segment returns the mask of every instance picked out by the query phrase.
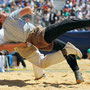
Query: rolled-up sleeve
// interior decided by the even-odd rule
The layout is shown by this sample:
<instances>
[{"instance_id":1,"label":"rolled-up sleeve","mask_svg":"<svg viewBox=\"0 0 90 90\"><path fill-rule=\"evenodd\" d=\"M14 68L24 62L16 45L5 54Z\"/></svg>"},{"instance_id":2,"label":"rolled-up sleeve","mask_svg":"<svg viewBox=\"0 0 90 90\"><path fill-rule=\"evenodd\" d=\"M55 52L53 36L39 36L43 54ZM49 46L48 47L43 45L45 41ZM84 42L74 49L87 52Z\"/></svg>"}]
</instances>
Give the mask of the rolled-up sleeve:
<instances>
[{"instance_id":1,"label":"rolled-up sleeve","mask_svg":"<svg viewBox=\"0 0 90 90\"><path fill-rule=\"evenodd\" d=\"M21 17L20 14L20 13L22 9L18 9L16 10L10 14L10 17L14 19L19 19Z\"/></svg>"}]
</instances>

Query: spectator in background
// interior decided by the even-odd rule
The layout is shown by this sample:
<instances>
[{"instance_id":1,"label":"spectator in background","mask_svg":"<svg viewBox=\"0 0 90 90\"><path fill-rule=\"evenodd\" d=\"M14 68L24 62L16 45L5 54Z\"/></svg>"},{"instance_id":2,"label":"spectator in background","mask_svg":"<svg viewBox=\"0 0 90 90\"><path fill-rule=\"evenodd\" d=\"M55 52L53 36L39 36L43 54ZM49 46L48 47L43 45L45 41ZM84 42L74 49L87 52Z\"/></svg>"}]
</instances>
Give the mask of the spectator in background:
<instances>
[{"instance_id":1,"label":"spectator in background","mask_svg":"<svg viewBox=\"0 0 90 90\"><path fill-rule=\"evenodd\" d=\"M7 12L5 13L10 14L11 12L11 10L9 6L7 5L3 5L3 12Z\"/></svg>"},{"instance_id":2,"label":"spectator in background","mask_svg":"<svg viewBox=\"0 0 90 90\"><path fill-rule=\"evenodd\" d=\"M52 9L54 7L54 3L53 0L49 0L51 4Z\"/></svg>"},{"instance_id":3,"label":"spectator in background","mask_svg":"<svg viewBox=\"0 0 90 90\"><path fill-rule=\"evenodd\" d=\"M31 16L28 15L24 17L28 18L29 16L30 22L31 22L36 25L40 24L45 27L49 24L47 23L51 23L51 20L50 22L46 22L48 21L48 17L50 17L49 14L50 16L50 12L54 7L54 5L53 0L0 0L0 11L2 11L3 9L3 11L8 13L9 15L10 13L11 12L17 9L18 8L23 8L27 6L29 6L35 10L35 15ZM90 18L90 9L89 11L90 7L90 3L89 5L90 1L88 0L66 0L65 7L64 5L62 10L63 12L61 15L54 10L53 13L57 14L56 15L56 19L54 23L63 21L64 20L70 18L76 19L77 17L77 19ZM47 21L44 21L44 17L45 19ZM47 15L46 13L48 11ZM47 16L45 16L46 14Z\"/></svg>"},{"instance_id":4,"label":"spectator in background","mask_svg":"<svg viewBox=\"0 0 90 90\"><path fill-rule=\"evenodd\" d=\"M68 12L70 12L69 9L65 8L64 11L64 15L66 19L69 18L70 13Z\"/></svg>"},{"instance_id":5,"label":"spectator in background","mask_svg":"<svg viewBox=\"0 0 90 90\"><path fill-rule=\"evenodd\" d=\"M25 65L24 59L18 52L14 51L14 52L9 53L10 55L18 57L17 58L17 66L21 65L20 64L20 62L25 69L26 67L26 63Z\"/></svg>"},{"instance_id":6,"label":"spectator in background","mask_svg":"<svg viewBox=\"0 0 90 90\"><path fill-rule=\"evenodd\" d=\"M82 8L82 12L83 18L88 18L86 16L88 12L87 8L87 4L84 4L86 5Z\"/></svg>"},{"instance_id":7,"label":"spectator in background","mask_svg":"<svg viewBox=\"0 0 90 90\"><path fill-rule=\"evenodd\" d=\"M28 4L30 7L34 9L35 5L34 1L32 0L28 0Z\"/></svg>"},{"instance_id":8,"label":"spectator in background","mask_svg":"<svg viewBox=\"0 0 90 90\"><path fill-rule=\"evenodd\" d=\"M90 59L90 48L88 49L87 50L87 59Z\"/></svg>"},{"instance_id":9,"label":"spectator in background","mask_svg":"<svg viewBox=\"0 0 90 90\"><path fill-rule=\"evenodd\" d=\"M0 4L0 12L2 12L2 8Z\"/></svg>"},{"instance_id":10,"label":"spectator in background","mask_svg":"<svg viewBox=\"0 0 90 90\"><path fill-rule=\"evenodd\" d=\"M15 4L18 6L20 1L21 0L15 0Z\"/></svg>"},{"instance_id":11,"label":"spectator in background","mask_svg":"<svg viewBox=\"0 0 90 90\"><path fill-rule=\"evenodd\" d=\"M37 10L41 9L41 3L42 2L39 1L35 2L35 8L39 9Z\"/></svg>"},{"instance_id":12,"label":"spectator in background","mask_svg":"<svg viewBox=\"0 0 90 90\"><path fill-rule=\"evenodd\" d=\"M5 5L5 0L0 0L0 5Z\"/></svg>"},{"instance_id":13,"label":"spectator in background","mask_svg":"<svg viewBox=\"0 0 90 90\"><path fill-rule=\"evenodd\" d=\"M56 22L57 18L56 14L55 14L54 10L52 10L50 11L49 22L50 24L54 24Z\"/></svg>"},{"instance_id":14,"label":"spectator in background","mask_svg":"<svg viewBox=\"0 0 90 90\"><path fill-rule=\"evenodd\" d=\"M69 0L66 0L66 2L64 8L67 8L67 5L69 9L70 8L73 6L71 5Z\"/></svg>"},{"instance_id":15,"label":"spectator in background","mask_svg":"<svg viewBox=\"0 0 90 90\"><path fill-rule=\"evenodd\" d=\"M1 51L2 55L7 55L9 58L9 64L12 68L12 64L13 56L16 56L17 58L17 66L19 66L21 61L23 67L24 67L25 69L26 65L23 58L19 53L15 51L10 53L6 50L2 50L4 51Z\"/></svg>"},{"instance_id":16,"label":"spectator in background","mask_svg":"<svg viewBox=\"0 0 90 90\"><path fill-rule=\"evenodd\" d=\"M44 10L43 19L43 26L46 27L49 25L49 16L50 14L47 9L45 12Z\"/></svg>"},{"instance_id":17,"label":"spectator in background","mask_svg":"<svg viewBox=\"0 0 90 90\"><path fill-rule=\"evenodd\" d=\"M76 14L77 19L83 19L83 15L81 11L82 10L78 10Z\"/></svg>"},{"instance_id":18,"label":"spectator in background","mask_svg":"<svg viewBox=\"0 0 90 90\"><path fill-rule=\"evenodd\" d=\"M56 18L56 22L60 22L60 16L61 14L59 10L55 10Z\"/></svg>"},{"instance_id":19,"label":"spectator in background","mask_svg":"<svg viewBox=\"0 0 90 90\"><path fill-rule=\"evenodd\" d=\"M36 15L36 21L37 25L41 24L41 15L39 10L37 10Z\"/></svg>"},{"instance_id":20,"label":"spectator in background","mask_svg":"<svg viewBox=\"0 0 90 90\"><path fill-rule=\"evenodd\" d=\"M90 18L90 1L88 2L87 3L87 8L86 8L88 12L87 13L86 18Z\"/></svg>"},{"instance_id":21,"label":"spectator in background","mask_svg":"<svg viewBox=\"0 0 90 90\"><path fill-rule=\"evenodd\" d=\"M14 1L13 1L11 5L10 6L11 12L15 11L18 7Z\"/></svg>"},{"instance_id":22,"label":"spectator in background","mask_svg":"<svg viewBox=\"0 0 90 90\"><path fill-rule=\"evenodd\" d=\"M49 0L46 0L45 6L46 5L50 8L52 9L53 7L53 1Z\"/></svg>"},{"instance_id":23,"label":"spectator in background","mask_svg":"<svg viewBox=\"0 0 90 90\"><path fill-rule=\"evenodd\" d=\"M78 0L71 0L73 4L73 6L76 6L76 4Z\"/></svg>"},{"instance_id":24,"label":"spectator in background","mask_svg":"<svg viewBox=\"0 0 90 90\"><path fill-rule=\"evenodd\" d=\"M20 63L20 61L25 69L26 65L22 57L23 56L19 56L21 55L17 52L14 52L10 53L6 50L4 50L0 52L0 55L3 55L1 54L6 55L8 56L8 54L10 58L11 60L13 55L14 56L16 56L18 60L17 63L18 67ZM44 70L40 68L35 65L33 65L34 74L35 76L35 80L37 80L43 77L46 77L45 71ZM11 61L10 63L9 61L9 65L13 66L10 64L12 64L12 59ZM7 67L7 65L4 66ZM10 56L11 56L11 57L10 57Z\"/></svg>"},{"instance_id":25,"label":"spectator in background","mask_svg":"<svg viewBox=\"0 0 90 90\"><path fill-rule=\"evenodd\" d=\"M70 19L76 19L76 15L74 9L72 7L70 14Z\"/></svg>"}]
</instances>

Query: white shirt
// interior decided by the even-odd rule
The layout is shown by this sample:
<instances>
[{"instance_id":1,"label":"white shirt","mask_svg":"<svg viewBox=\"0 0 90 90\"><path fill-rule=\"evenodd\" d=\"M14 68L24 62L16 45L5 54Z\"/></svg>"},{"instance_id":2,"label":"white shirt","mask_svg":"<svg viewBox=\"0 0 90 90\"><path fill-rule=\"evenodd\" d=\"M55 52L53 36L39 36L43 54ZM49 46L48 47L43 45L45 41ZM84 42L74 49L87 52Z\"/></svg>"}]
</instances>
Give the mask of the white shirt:
<instances>
[{"instance_id":1,"label":"white shirt","mask_svg":"<svg viewBox=\"0 0 90 90\"><path fill-rule=\"evenodd\" d=\"M1 29L0 32L0 44L3 44L4 42L4 29Z\"/></svg>"},{"instance_id":2,"label":"white shirt","mask_svg":"<svg viewBox=\"0 0 90 90\"><path fill-rule=\"evenodd\" d=\"M21 9L19 9L15 11L10 14L6 19L3 25L4 31L4 41L9 43L10 42L16 42L17 43L22 42L26 42L27 39L32 30L34 30L35 26L32 24L20 18L22 17L20 15Z\"/></svg>"}]
</instances>

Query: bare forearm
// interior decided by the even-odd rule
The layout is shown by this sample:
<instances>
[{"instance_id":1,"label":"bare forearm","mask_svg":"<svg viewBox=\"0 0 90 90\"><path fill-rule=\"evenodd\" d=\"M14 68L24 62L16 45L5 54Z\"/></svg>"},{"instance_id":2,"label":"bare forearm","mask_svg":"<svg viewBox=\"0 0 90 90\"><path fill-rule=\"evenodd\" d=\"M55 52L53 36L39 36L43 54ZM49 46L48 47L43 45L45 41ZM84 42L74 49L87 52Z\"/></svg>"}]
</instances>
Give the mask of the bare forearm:
<instances>
[{"instance_id":1,"label":"bare forearm","mask_svg":"<svg viewBox=\"0 0 90 90\"><path fill-rule=\"evenodd\" d=\"M4 44L0 45L0 50L5 50L5 49L9 51L10 52L14 51L14 48L19 47L23 47L21 46L27 47L27 44L25 43L6 43L8 44Z\"/></svg>"},{"instance_id":2,"label":"bare forearm","mask_svg":"<svg viewBox=\"0 0 90 90\"><path fill-rule=\"evenodd\" d=\"M35 13L33 12L34 10L28 6L24 8L23 8L20 13L21 16L27 15L28 14L33 15Z\"/></svg>"}]
</instances>

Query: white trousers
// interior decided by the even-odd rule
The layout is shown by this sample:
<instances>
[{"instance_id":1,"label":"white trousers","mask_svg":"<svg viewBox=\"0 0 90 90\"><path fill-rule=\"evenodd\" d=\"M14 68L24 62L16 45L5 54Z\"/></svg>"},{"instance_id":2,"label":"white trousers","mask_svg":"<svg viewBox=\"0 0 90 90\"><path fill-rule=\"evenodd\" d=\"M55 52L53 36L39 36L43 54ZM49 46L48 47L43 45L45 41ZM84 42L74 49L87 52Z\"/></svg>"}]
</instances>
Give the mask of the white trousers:
<instances>
[{"instance_id":1,"label":"white trousers","mask_svg":"<svg viewBox=\"0 0 90 90\"><path fill-rule=\"evenodd\" d=\"M57 52L45 55L45 56L38 51L40 50L38 50L35 52L34 53L31 57L28 57L27 60L31 62L33 64L40 67L41 68L46 68L50 66L61 62L65 60L65 59L61 51L57 51Z\"/></svg>"},{"instance_id":2,"label":"white trousers","mask_svg":"<svg viewBox=\"0 0 90 90\"><path fill-rule=\"evenodd\" d=\"M37 66L34 66L35 76L37 77L43 74L43 72L44 72L42 68L46 68L50 66L61 62L65 60L66 60L63 55L61 51L58 51L54 53L48 54L44 56L45 55L41 54L39 50L33 46L31 46L26 48L24 47L15 48L16 51L19 52L20 55L25 58L33 64Z\"/></svg>"},{"instance_id":3,"label":"white trousers","mask_svg":"<svg viewBox=\"0 0 90 90\"><path fill-rule=\"evenodd\" d=\"M43 74L45 74L45 70L42 70L44 69L40 67L35 65L35 64L32 63L33 67L33 68L35 79L37 79L41 77L42 77ZM44 58L44 55L39 53L40 57L40 58Z\"/></svg>"},{"instance_id":4,"label":"white trousers","mask_svg":"<svg viewBox=\"0 0 90 90\"><path fill-rule=\"evenodd\" d=\"M0 55L0 72L5 72L4 68L5 60L5 56L4 55Z\"/></svg>"}]
</instances>

